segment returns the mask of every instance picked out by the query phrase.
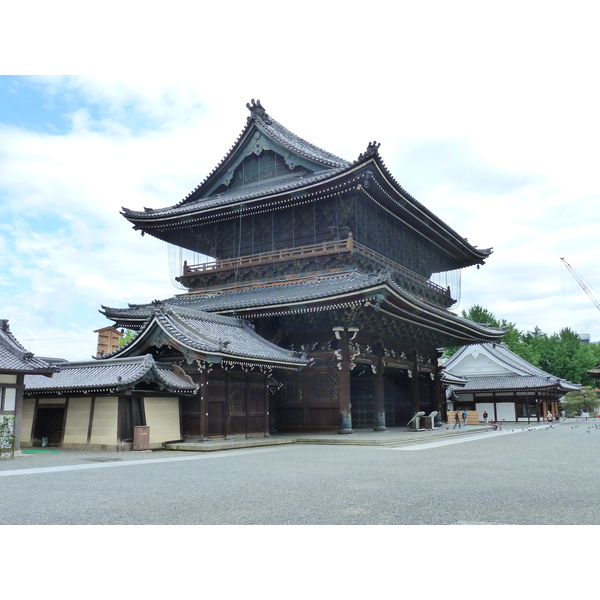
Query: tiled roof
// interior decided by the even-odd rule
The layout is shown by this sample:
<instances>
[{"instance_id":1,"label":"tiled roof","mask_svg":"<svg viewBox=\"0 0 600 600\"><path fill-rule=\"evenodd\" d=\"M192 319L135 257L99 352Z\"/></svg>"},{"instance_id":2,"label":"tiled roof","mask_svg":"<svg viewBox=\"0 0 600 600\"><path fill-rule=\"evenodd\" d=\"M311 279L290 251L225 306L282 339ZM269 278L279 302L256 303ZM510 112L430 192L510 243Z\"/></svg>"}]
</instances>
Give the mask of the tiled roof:
<instances>
[{"instance_id":1,"label":"tiled roof","mask_svg":"<svg viewBox=\"0 0 600 600\"><path fill-rule=\"evenodd\" d=\"M443 369L440 376L440 380L443 385L447 386L464 387L467 383L468 380L466 378L455 375L444 370Z\"/></svg>"},{"instance_id":2,"label":"tiled roof","mask_svg":"<svg viewBox=\"0 0 600 600\"><path fill-rule=\"evenodd\" d=\"M175 205L158 209L146 209L142 211L131 210L123 207L121 214L127 218L137 221L153 220L159 217L175 217L179 215L186 215L196 209L204 211L214 208L247 201L269 195L273 195L287 192L327 180L343 172L344 168L338 168L303 176L292 175L262 182L254 186L248 186L244 189L225 193L221 193L205 198L179 203Z\"/></svg>"},{"instance_id":3,"label":"tiled roof","mask_svg":"<svg viewBox=\"0 0 600 600\"><path fill-rule=\"evenodd\" d=\"M546 377L524 376L490 376L486 377L466 377L468 382L465 386L460 388L460 391L466 393L476 391L502 391L543 389L556 388L563 392L574 391L578 390L580 386L552 376Z\"/></svg>"},{"instance_id":4,"label":"tiled roof","mask_svg":"<svg viewBox=\"0 0 600 600\"><path fill-rule=\"evenodd\" d=\"M44 372L50 375L53 371L53 367L45 361L35 357L32 353L26 350L17 340L10 331L7 319L0 319L0 372L6 372L6 371L27 373Z\"/></svg>"},{"instance_id":5,"label":"tiled roof","mask_svg":"<svg viewBox=\"0 0 600 600\"><path fill-rule=\"evenodd\" d=\"M392 303L395 296L396 302L407 303L414 312L415 317L437 323L451 329L467 332L474 337L497 340L504 334L505 330L474 323L446 310L435 307L411 295L393 282L389 274L384 272L373 275L366 275L356 271L341 275L251 287L225 290L217 292L188 296L179 296L165 300L164 305L168 307L186 308L191 311L218 312L235 311L249 311L253 309L270 310L274 312L290 312L307 310L310 303L315 309L320 303L323 311L348 300L349 296L368 294L371 298L383 292ZM103 307L105 316L125 326L131 326L135 323L141 324L149 318L153 309L153 303L144 305L133 305L126 309Z\"/></svg>"},{"instance_id":6,"label":"tiled roof","mask_svg":"<svg viewBox=\"0 0 600 600\"><path fill-rule=\"evenodd\" d=\"M36 375L25 375L25 392L29 394L35 393L98 392L116 392L134 387L141 382L150 382L155 383L162 389L179 393L192 393L197 390L197 385L177 366L165 363L156 362L150 354L144 356L77 362L67 362L57 364L58 370L51 379L46 378Z\"/></svg>"},{"instance_id":7,"label":"tiled roof","mask_svg":"<svg viewBox=\"0 0 600 600\"><path fill-rule=\"evenodd\" d=\"M217 312L243 309L247 308L275 306L305 301L322 299L357 291L387 281L387 274L367 275L355 271L332 277L308 278L304 280L294 280L288 283L282 282L223 290L188 296L177 296L161 301L168 307L178 307L207 312ZM153 303L141 305L132 305L124 309L103 307L102 313L111 318L124 317L145 320L152 313Z\"/></svg>"},{"instance_id":8,"label":"tiled roof","mask_svg":"<svg viewBox=\"0 0 600 600\"><path fill-rule=\"evenodd\" d=\"M160 343L177 346L189 354L197 353L226 360L247 363L299 367L307 365L310 361L290 351L278 347L257 334L249 323L241 319L187 309L177 306L168 306L155 304L143 329L127 344L109 356L120 356L135 352L144 345L149 338L155 339L159 328Z\"/></svg>"},{"instance_id":9,"label":"tiled roof","mask_svg":"<svg viewBox=\"0 0 600 600\"><path fill-rule=\"evenodd\" d=\"M266 113L259 100L255 101L253 100L246 105L251 112L251 116L248 119L248 126L253 120L257 126L286 148L309 159L331 167L335 167L350 166L349 162L331 153L320 148L296 135L282 125Z\"/></svg>"},{"instance_id":10,"label":"tiled roof","mask_svg":"<svg viewBox=\"0 0 600 600\"><path fill-rule=\"evenodd\" d=\"M407 217L418 230L428 232L439 238L441 243L450 245L463 256L464 265L481 264L493 250L476 248L407 192L394 178L379 156L379 144L373 141L355 161L347 161L308 142L290 131L267 114L260 102L252 100L252 104L248 104L251 114L245 127L230 150L221 161L201 183L176 205L155 209L133 210L123 207L121 214L134 224L134 228L171 242L169 236L172 230L193 226L196 222L240 214L237 209L243 204L247 215L254 210L263 210L262 203L266 202L276 209L286 202L296 202L300 196L314 198L329 194L334 187L337 194L346 188L359 187L367 195L387 198L391 208ZM261 181L242 190L214 194L215 185L237 164L239 151L253 151L252 144L248 145L254 134L268 138L291 154L310 160L317 171L301 176L293 172L274 178ZM365 178L375 174L371 191L367 192L369 185Z\"/></svg>"},{"instance_id":11,"label":"tiled roof","mask_svg":"<svg viewBox=\"0 0 600 600\"><path fill-rule=\"evenodd\" d=\"M461 388L460 392L501 390L505 391L514 390L556 388L564 392L579 390L580 386L557 377L533 365L513 352L503 343L483 343L462 348L449 359L444 365L444 369L451 372L454 365L458 365L465 356L482 350L494 360L513 373L506 375L473 376L462 373L462 376L468 379L467 385Z\"/></svg>"}]
</instances>

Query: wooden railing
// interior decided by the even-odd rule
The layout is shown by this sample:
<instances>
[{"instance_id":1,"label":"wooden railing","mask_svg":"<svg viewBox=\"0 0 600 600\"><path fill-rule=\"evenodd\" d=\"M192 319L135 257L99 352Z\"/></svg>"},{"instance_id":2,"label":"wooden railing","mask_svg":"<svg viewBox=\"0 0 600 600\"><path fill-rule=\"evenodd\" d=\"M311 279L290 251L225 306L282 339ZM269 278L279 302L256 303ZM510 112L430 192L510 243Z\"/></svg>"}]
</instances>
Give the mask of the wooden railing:
<instances>
[{"instance_id":1,"label":"wooden railing","mask_svg":"<svg viewBox=\"0 0 600 600\"><path fill-rule=\"evenodd\" d=\"M309 245L272 251L233 258L209 261L204 263L188 265L186 260L183 266L183 277L192 276L196 274L236 269L267 263L282 262L298 259L350 252L355 252L370 259L384 267L396 272L418 284L444 295L450 296L449 290L425 278L361 244L355 241L350 233L347 239L330 241Z\"/></svg>"},{"instance_id":2,"label":"wooden railing","mask_svg":"<svg viewBox=\"0 0 600 600\"><path fill-rule=\"evenodd\" d=\"M266 252L258 254L242 256L238 258L216 260L194 265L189 265L185 261L183 267L183 276L190 275L201 272L220 270L227 270L260 264L267 263L287 261L301 258L319 256L330 254L336 254L352 250L352 237L346 240L332 241L311 245Z\"/></svg>"}]
</instances>

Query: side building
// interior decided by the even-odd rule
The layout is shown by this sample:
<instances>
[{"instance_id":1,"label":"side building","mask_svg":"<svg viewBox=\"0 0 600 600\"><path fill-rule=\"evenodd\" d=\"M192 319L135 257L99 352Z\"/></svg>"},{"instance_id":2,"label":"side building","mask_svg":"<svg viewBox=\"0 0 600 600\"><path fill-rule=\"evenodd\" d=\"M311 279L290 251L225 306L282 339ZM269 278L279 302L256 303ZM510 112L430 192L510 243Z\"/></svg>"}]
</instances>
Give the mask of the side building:
<instances>
[{"instance_id":1,"label":"side building","mask_svg":"<svg viewBox=\"0 0 600 600\"><path fill-rule=\"evenodd\" d=\"M447 389L447 398L450 410L466 411L478 411L480 416L487 410L490 419L496 421L544 421L548 412L553 414L560 413L560 400L567 392L580 390L580 385L571 383L541 370L509 350L503 343L495 344L486 343L463 347L444 363L444 370L467 380L465 385L450 385Z\"/></svg>"},{"instance_id":2,"label":"side building","mask_svg":"<svg viewBox=\"0 0 600 600\"><path fill-rule=\"evenodd\" d=\"M25 377L30 374L34 374L46 381L54 375L56 369L44 360L36 357L22 346L11 332L7 319L0 319L0 419L7 417L14 420L13 431L15 436L14 451L18 452L20 450L23 427L23 407L25 384Z\"/></svg>"},{"instance_id":3,"label":"side building","mask_svg":"<svg viewBox=\"0 0 600 600\"><path fill-rule=\"evenodd\" d=\"M101 355L103 360L57 363L51 381L39 375L26 375L22 436L22 446L46 445L67 448L115 451L141 449L135 433L146 435L147 449L161 448L164 443L201 435L204 440L210 435L227 436L252 432L269 435L270 376L273 368L295 370L308 364L308 360L273 345L256 335L251 326L241 319L168 308L159 303L154 303L151 316L137 336L121 351ZM220 368L211 381L211 395L206 394L207 378L217 364ZM198 382L194 381L185 369L198 374ZM217 376L235 370L235 374L227 378ZM201 419L201 415L210 415L210 419Z\"/></svg>"},{"instance_id":4,"label":"side building","mask_svg":"<svg viewBox=\"0 0 600 600\"><path fill-rule=\"evenodd\" d=\"M179 203L162 209L124 210L122 214L137 230L173 245L190 256L181 262L177 279L187 292L162 300L161 305L179 315L208 314L232 317L245 321L265 341L306 361L295 370L272 365L273 373L261 384L273 394L269 415L272 431L333 431L350 434L356 426L380 430L406 424L417 411L443 411L445 407L438 363L440 347L498 341L505 332L466 320L449 311L459 290L432 281L441 274L458 274L462 268L484 264L492 250L476 248L416 200L398 184L381 159L378 143L371 143L355 162L342 159L300 138L268 115L260 102L251 101L246 125L231 149L204 181ZM200 410L201 398L193 400L183 429L201 438L207 430L213 435L226 435L231 422L219 414L232 415L249 411L238 386L253 385L244 375L243 364L213 363L209 374L186 360L187 351L171 337L130 343L108 357L119 357L143 351L181 364L197 383L206 383L209 411ZM103 306L101 312L117 326L143 332L154 317L155 303L120 308ZM215 340L199 319L195 335ZM214 414L210 406L212 396L226 405ZM222 336L224 345L234 341Z\"/></svg>"}]
</instances>

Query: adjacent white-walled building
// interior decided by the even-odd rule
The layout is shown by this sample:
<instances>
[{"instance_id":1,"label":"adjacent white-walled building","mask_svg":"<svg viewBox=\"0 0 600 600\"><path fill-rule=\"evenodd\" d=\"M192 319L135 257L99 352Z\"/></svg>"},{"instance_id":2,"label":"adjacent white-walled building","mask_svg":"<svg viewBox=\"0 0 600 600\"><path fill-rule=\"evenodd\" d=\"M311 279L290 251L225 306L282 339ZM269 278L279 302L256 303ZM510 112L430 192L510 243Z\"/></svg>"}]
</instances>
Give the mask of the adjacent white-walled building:
<instances>
[{"instance_id":1,"label":"adjacent white-walled building","mask_svg":"<svg viewBox=\"0 0 600 600\"><path fill-rule=\"evenodd\" d=\"M463 347L443 365L445 371L467 379L466 385L462 386L450 385L447 389L447 411L461 410L478 411L481 419L484 411L488 412L490 421L511 421L544 420L549 410L553 415L560 411L559 404L560 398L569 391L577 391L580 386L554 376L536 367L515 354L502 343L485 343Z\"/></svg>"}]
</instances>

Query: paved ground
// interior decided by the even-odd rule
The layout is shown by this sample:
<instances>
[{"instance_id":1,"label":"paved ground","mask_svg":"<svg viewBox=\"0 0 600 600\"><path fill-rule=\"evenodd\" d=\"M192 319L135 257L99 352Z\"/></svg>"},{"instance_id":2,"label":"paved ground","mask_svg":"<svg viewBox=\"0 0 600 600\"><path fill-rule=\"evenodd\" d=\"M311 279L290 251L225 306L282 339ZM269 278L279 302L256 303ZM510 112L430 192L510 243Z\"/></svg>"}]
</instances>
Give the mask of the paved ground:
<instances>
[{"instance_id":1,"label":"paved ground","mask_svg":"<svg viewBox=\"0 0 600 600\"><path fill-rule=\"evenodd\" d=\"M506 426L501 433L467 428L467 433L443 429L436 432L387 432L387 444L365 444L372 432L347 436L333 436L326 446L307 443L241 448L236 450L205 452L167 451L119 454L63 451L52 453L28 454L0 462L0 486L3 498L2 522L6 524L499 524L600 524L598 477L600 470L600 424L597 420L573 422L550 426ZM344 445L332 441L346 437Z\"/></svg>"}]
</instances>

